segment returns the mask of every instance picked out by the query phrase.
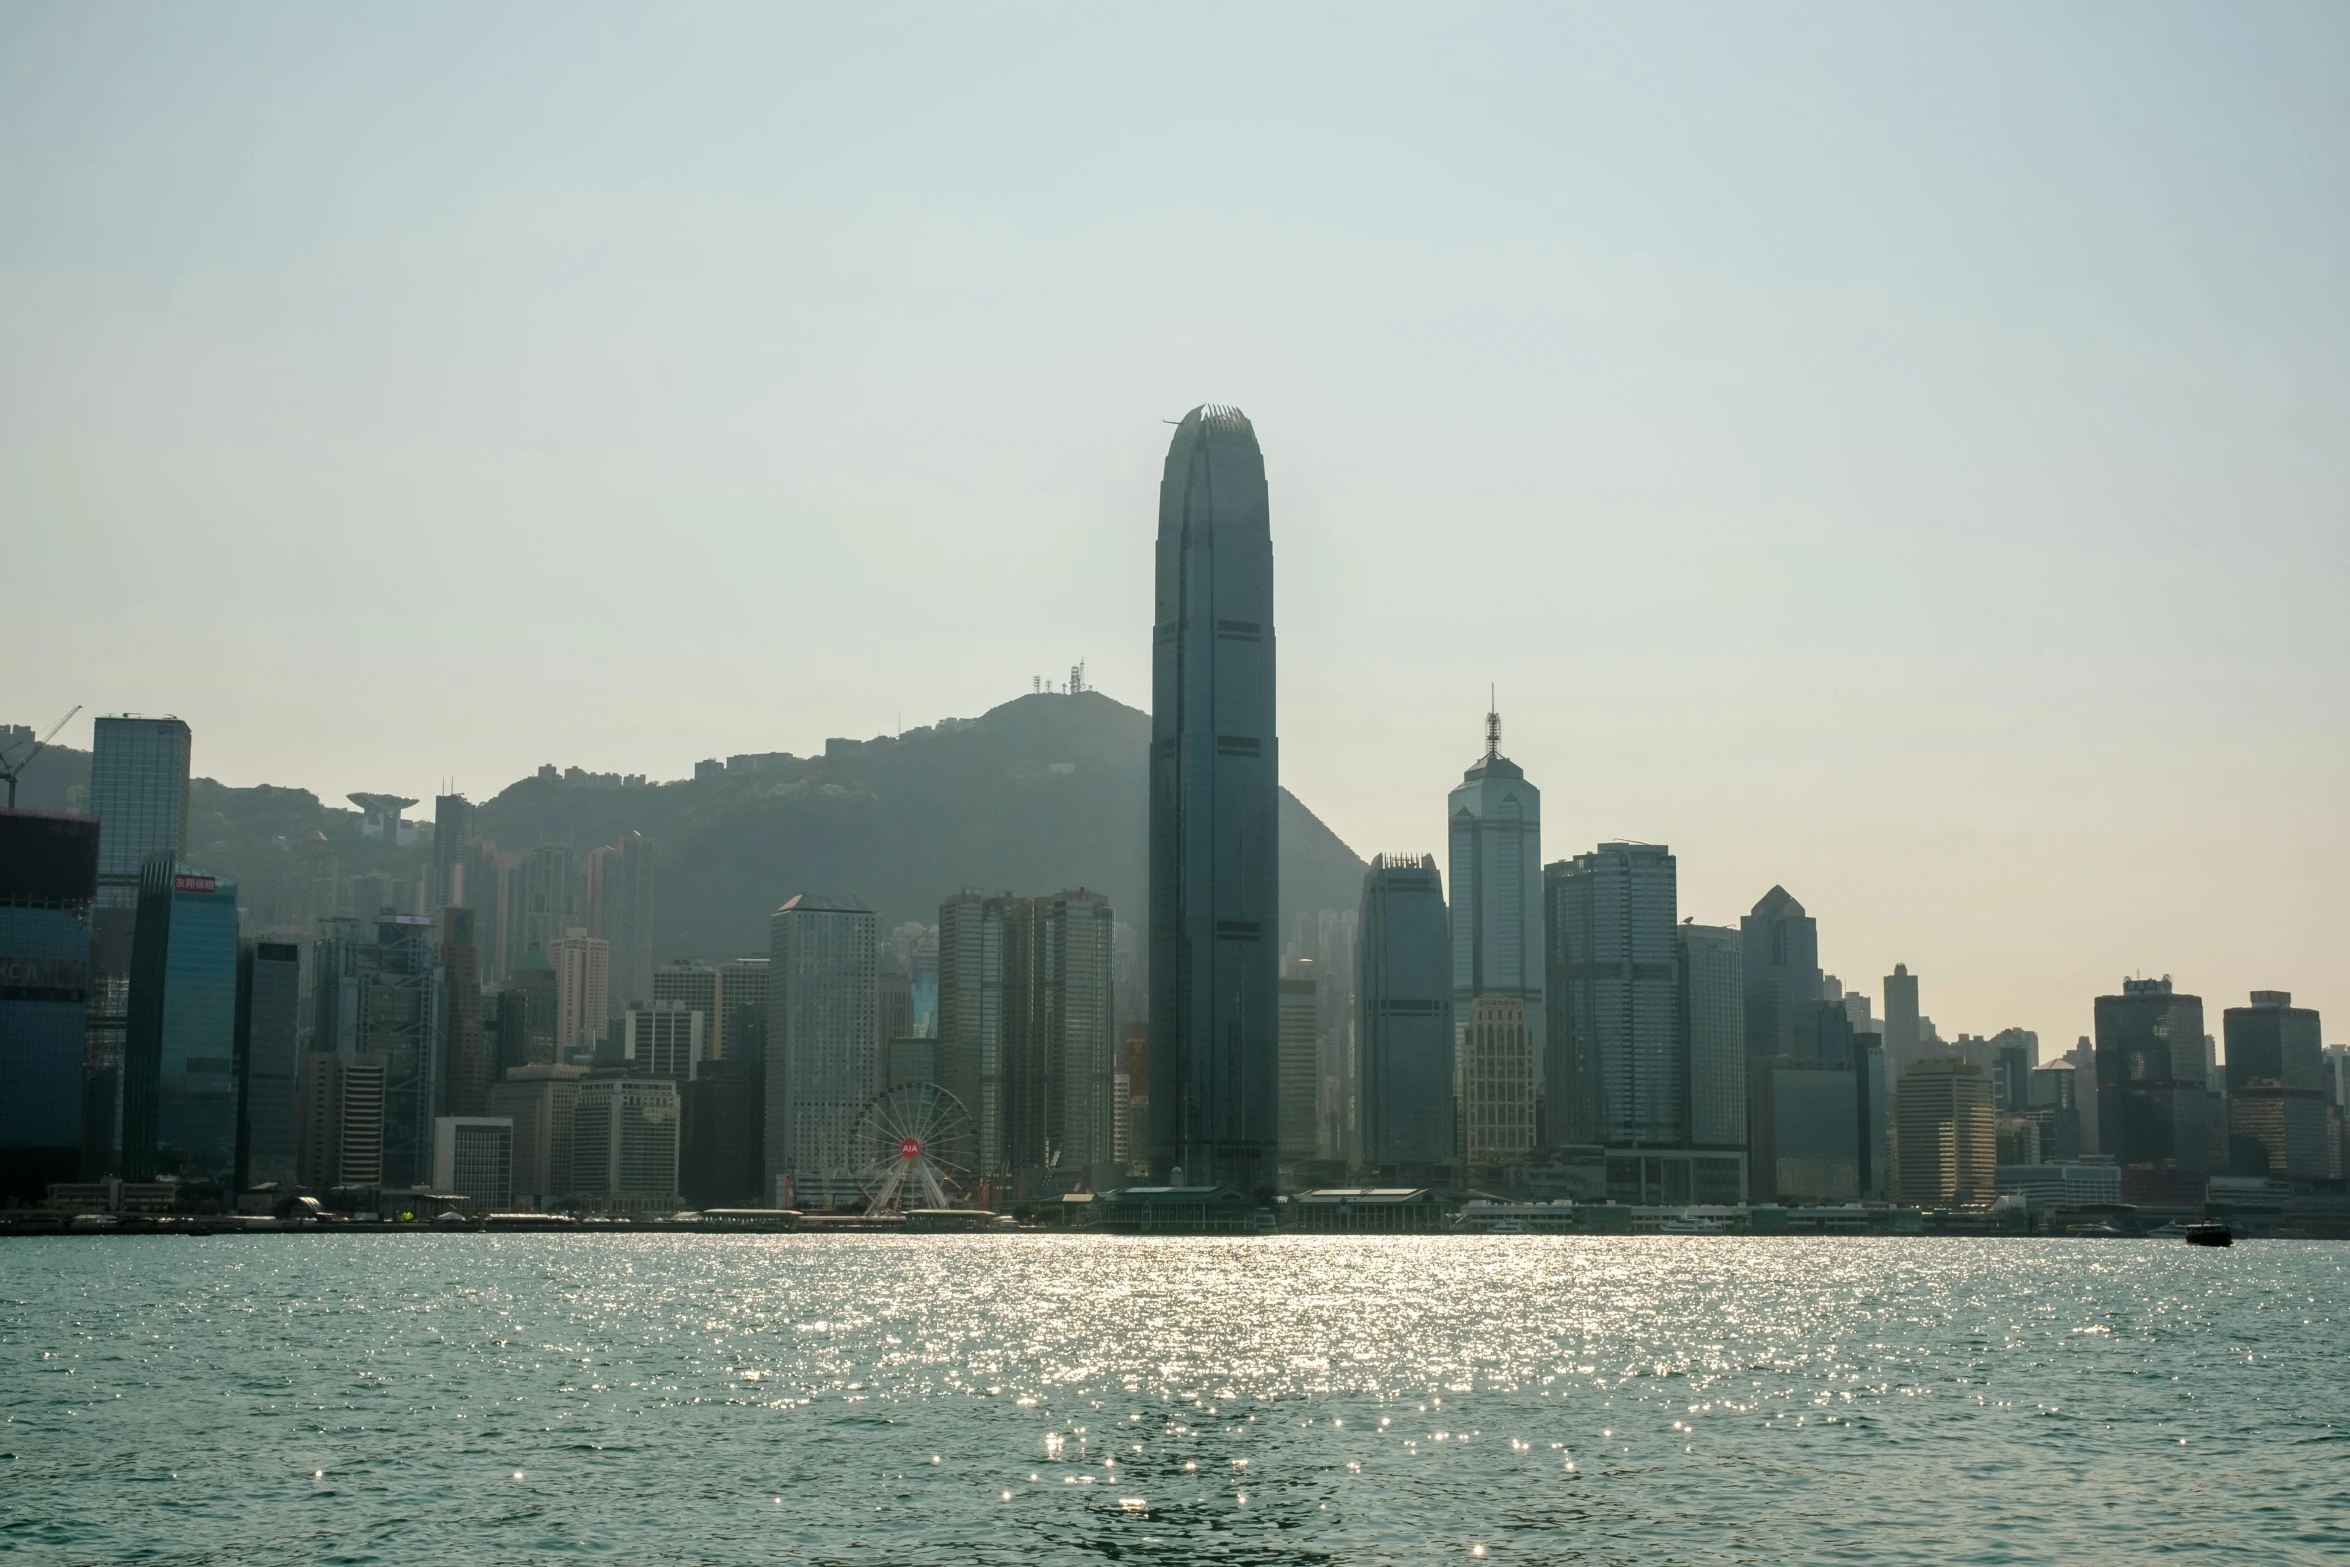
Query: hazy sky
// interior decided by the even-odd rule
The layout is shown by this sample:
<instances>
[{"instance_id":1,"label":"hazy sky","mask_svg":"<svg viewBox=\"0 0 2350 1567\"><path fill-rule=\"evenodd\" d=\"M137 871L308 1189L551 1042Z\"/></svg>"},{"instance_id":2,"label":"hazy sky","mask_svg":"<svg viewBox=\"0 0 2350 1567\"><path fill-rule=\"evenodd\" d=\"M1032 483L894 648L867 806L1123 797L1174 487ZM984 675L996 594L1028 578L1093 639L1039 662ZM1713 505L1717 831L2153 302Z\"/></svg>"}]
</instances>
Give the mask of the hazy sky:
<instances>
[{"instance_id":1,"label":"hazy sky","mask_svg":"<svg viewBox=\"0 0 2350 1567\"><path fill-rule=\"evenodd\" d=\"M44 723L69 706L182 714L200 771L228 782L486 795L545 761L674 777L712 753L793 749L984 710L1083 657L1100 690L1147 706L1152 539L1167 421L1203 400L1243 406L1267 448L1278 572L1283 779L1360 851L1441 849L1444 792L1476 754L1488 683L1498 684L1508 749L1544 789L1548 856L1627 836L1675 848L1685 914L1728 922L1781 881L1820 918L1825 965L1867 990L1906 960L1945 1035L2027 1025L2065 1047L2125 972L2172 973L2217 1012L2255 986L2293 989L2350 1038L2350 91L2350 8L2322 5L1374 7L37 6L0 8L0 720Z\"/></svg>"}]
</instances>

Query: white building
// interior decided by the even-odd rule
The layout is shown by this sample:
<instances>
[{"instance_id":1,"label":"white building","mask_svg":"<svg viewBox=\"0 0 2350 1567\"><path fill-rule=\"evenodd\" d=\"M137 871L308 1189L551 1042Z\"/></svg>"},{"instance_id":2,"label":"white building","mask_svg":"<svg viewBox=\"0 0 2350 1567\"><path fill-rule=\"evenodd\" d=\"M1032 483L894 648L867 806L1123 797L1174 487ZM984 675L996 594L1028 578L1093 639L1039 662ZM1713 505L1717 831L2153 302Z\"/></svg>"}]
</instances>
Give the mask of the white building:
<instances>
[{"instance_id":1,"label":"white building","mask_svg":"<svg viewBox=\"0 0 2350 1567\"><path fill-rule=\"evenodd\" d=\"M511 1207L515 1123L510 1118L441 1116L435 1119L435 1161L433 1182L435 1192L461 1195L469 1211L500 1211Z\"/></svg>"},{"instance_id":2,"label":"white building","mask_svg":"<svg viewBox=\"0 0 2350 1567\"><path fill-rule=\"evenodd\" d=\"M857 1174L862 1162L852 1144L859 1117L879 1086L881 1061L876 1022L877 917L858 900L801 894L788 901L771 917L765 1084L764 1185L780 1206L825 1207L854 1204L859 1194Z\"/></svg>"},{"instance_id":3,"label":"white building","mask_svg":"<svg viewBox=\"0 0 2350 1567\"><path fill-rule=\"evenodd\" d=\"M1997 1166L1995 1174L1996 1190L2001 1196L2020 1195L2031 1209L2120 1203L2121 1195L2119 1167L2109 1161L2091 1161Z\"/></svg>"},{"instance_id":4,"label":"white building","mask_svg":"<svg viewBox=\"0 0 2350 1567\"><path fill-rule=\"evenodd\" d=\"M603 1038L608 1018L609 984L609 943L574 926L552 944L547 957L556 977L556 1046L559 1054L578 1048L593 1049Z\"/></svg>"},{"instance_id":5,"label":"white building","mask_svg":"<svg viewBox=\"0 0 2350 1567\"><path fill-rule=\"evenodd\" d=\"M658 1000L629 1009L622 1014L622 1060L626 1069L634 1074L663 1077L680 1082L695 1080L700 1063L707 1058L708 1021L704 1013L681 1000Z\"/></svg>"}]
</instances>

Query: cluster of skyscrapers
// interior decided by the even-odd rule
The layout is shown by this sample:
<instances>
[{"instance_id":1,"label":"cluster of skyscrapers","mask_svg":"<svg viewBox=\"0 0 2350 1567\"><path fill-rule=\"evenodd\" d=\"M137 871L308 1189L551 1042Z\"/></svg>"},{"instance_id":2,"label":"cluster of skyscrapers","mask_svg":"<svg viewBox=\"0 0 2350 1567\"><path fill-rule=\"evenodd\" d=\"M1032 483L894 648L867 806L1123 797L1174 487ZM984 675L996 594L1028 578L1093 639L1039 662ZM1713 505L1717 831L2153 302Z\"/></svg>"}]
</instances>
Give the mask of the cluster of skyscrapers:
<instances>
[{"instance_id":1,"label":"cluster of skyscrapers","mask_svg":"<svg viewBox=\"0 0 2350 1567\"><path fill-rule=\"evenodd\" d=\"M655 844L636 832L583 852L564 842L507 851L477 832L473 804L444 794L429 825L403 821L407 798L357 794L359 835L431 849L418 877L353 878L309 931L242 933L238 887L187 861L190 731L178 719L99 718L86 815L0 814L0 1182L12 1201L104 1186L116 1202L255 1204L301 1191L383 1208L460 1197L473 1206L853 1206L871 1186L877 1104L904 1092L943 1106L938 1154L977 1201L1036 1199L1137 1180L1259 1193L1353 1178L1630 1203L1982 1203L2001 1190L2187 1204L2216 1179L2339 1184L2350 1051L2322 1047L2318 1015L2271 991L2226 1012L2224 1068L2196 997L2136 978L2095 1003L2095 1038L2045 1064L2029 1031L1942 1041L1905 966L1883 979L1883 1016L1822 968L1816 920L1777 886L1732 928L1682 917L1675 856L1663 845L1612 841L1545 863L1540 790L1504 752L1498 714L1446 806L1444 852L1375 855L1354 908L1281 917L1271 524L1263 452L1238 410L1207 405L1179 423L1163 471L1158 528L1143 972L1126 971L1113 909L1098 892L953 892L928 921L886 931L861 900L802 892L774 909L764 952L660 962Z\"/></svg>"}]
</instances>

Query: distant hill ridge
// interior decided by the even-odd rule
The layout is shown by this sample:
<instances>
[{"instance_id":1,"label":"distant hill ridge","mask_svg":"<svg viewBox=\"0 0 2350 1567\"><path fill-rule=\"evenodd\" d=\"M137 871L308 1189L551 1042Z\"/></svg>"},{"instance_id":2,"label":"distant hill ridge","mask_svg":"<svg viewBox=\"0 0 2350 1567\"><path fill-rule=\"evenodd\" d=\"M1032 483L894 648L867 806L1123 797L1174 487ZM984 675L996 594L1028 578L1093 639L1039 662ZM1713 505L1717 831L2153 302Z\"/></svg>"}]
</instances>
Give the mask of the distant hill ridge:
<instances>
[{"instance_id":1,"label":"distant hill ridge","mask_svg":"<svg viewBox=\"0 0 2350 1567\"><path fill-rule=\"evenodd\" d=\"M658 844L656 939L660 957L763 951L769 914L798 890L855 895L874 908L883 926L935 918L940 900L966 885L1033 895L1083 886L1106 894L1123 923L1146 924L1148 714L1096 692L1025 695L981 715L865 742L831 741L824 756L765 755L705 779L632 786L543 775L522 779L480 805L475 830L508 850L568 841L583 850L638 830ZM200 778L192 784L189 859L241 882L258 924L287 924L305 883L304 860L330 848L351 872L423 856L358 842L351 811L322 803L310 791L268 786L239 790ZM1365 863L1287 789L1280 799L1282 917L1357 904ZM66 784L87 782L88 752L47 753L25 779L24 807L62 810Z\"/></svg>"}]
</instances>

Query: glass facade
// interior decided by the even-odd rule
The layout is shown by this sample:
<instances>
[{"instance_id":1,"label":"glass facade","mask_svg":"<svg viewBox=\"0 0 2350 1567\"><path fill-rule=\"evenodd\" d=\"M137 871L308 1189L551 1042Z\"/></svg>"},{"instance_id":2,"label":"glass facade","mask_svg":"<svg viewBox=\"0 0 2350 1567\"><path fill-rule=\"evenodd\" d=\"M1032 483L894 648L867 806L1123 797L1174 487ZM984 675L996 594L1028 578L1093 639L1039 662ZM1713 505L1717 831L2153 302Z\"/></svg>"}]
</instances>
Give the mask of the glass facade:
<instances>
[{"instance_id":1,"label":"glass facade","mask_svg":"<svg viewBox=\"0 0 2350 1567\"><path fill-rule=\"evenodd\" d=\"M184 1183L228 1188L233 1182L237 1142L237 1074L238 921L235 886L156 854L148 858L142 874L133 954L125 1069L123 1165L127 1179L177 1178Z\"/></svg>"},{"instance_id":2,"label":"glass facade","mask_svg":"<svg viewBox=\"0 0 2350 1567\"><path fill-rule=\"evenodd\" d=\"M1499 715L1488 715L1488 751L1447 797L1454 1018L1456 1038L1464 1038L1474 1001L1484 997L1513 997L1522 1002L1527 1023L1538 1049L1547 1055L1542 864L1540 857L1540 791L1525 779L1522 769L1499 753ZM1546 1081L1548 1061L1537 1060L1536 1093Z\"/></svg>"},{"instance_id":3,"label":"glass facade","mask_svg":"<svg viewBox=\"0 0 2350 1567\"><path fill-rule=\"evenodd\" d=\"M1612 843L1546 868L1551 1000L1564 1081L1553 1093L1551 1143L1679 1146L1685 1139L1687 1074L1682 1050L1677 935L1677 863L1669 851L1660 845Z\"/></svg>"},{"instance_id":4,"label":"glass facade","mask_svg":"<svg viewBox=\"0 0 2350 1567\"><path fill-rule=\"evenodd\" d=\"M800 1201L853 1200L856 1188L852 1146L858 1117L879 1087L881 1063L876 1028L877 917L859 901L797 895L771 917L769 1057L765 1080L765 1183L772 1202L782 1176L794 1180ZM669 1179L674 1190L675 1164L673 1145Z\"/></svg>"},{"instance_id":5,"label":"glass facade","mask_svg":"<svg viewBox=\"0 0 2350 1567\"><path fill-rule=\"evenodd\" d=\"M2328 1144L2326 1065L2319 1012L2292 1006L2289 992L2253 992L2251 1007L2228 1008L2224 1014L2230 1166L2234 1175L2321 1182L2333 1171Z\"/></svg>"},{"instance_id":6,"label":"glass facade","mask_svg":"<svg viewBox=\"0 0 2350 1567\"><path fill-rule=\"evenodd\" d=\"M300 949L292 943L246 941L239 952L237 1028L241 1102L237 1189L273 1183L286 1190L297 1184L297 1109Z\"/></svg>"},{"instance_id":7,"label":"glass facade","mask_svg":"<svg viewBox=\"0 0 2350 1567\"><path fill-rule=\"evenodd\" d=\"M1747 1141L1743 998L1743 954L1740 933L1729 928L1684 924L1677 927L1682 1044L1685 1052L1686 1139L1694 1147L1743 1148Z\"/></svg>"},{"instance_id":8,"label":"glass facade","mask_svg":"<svg viewBox=\"0 0 2350 1567\"><path fill-rule=\"evenodd\" d=\"M1207 405L1190 411L1176 431L1165 463L1157 541L1149 811L1150 1164L1161 1179L1180 1167L1190 1182L1265 1191L1275 1185L1278 1148L1279 855L1273 567L1264 461L1251 424L1238 410Z\"/></svg>"},{"instance_id":9,"label":"glass facade","mask_svg":"<svg viewBox=\"0 0 2350 1567\"><path fill-rule=\"evenodd\" d=\"M2121 995L2098 997L2095 1003L2098 1149L2120 1165L2126 1201L2201 1202L2210 1169L2206 1074L2203 1056L2203 1013L2200 997L2175 993L2168 979L2124 980Z\"/></svg>"},{"instance_id":10,"label":"glass facade","mask_svg":"<svg viewBox=\"0 0 2350 1567\"><path fill-rule=\"evenodd\" d=\"M1800 1060L1817 1058L1815 1009L1824 996L1824 980L1818 963L1816 923L1783 887L1774 886L1740 923L1744 949L1747 1046L1749 1054L1763 1056L1788 1055ZM1892 997L1888 994L1888 1015L1892 1016Z\"/></svg>"},{"instance_id":11,"label":"glass facade","mask_svg":"<svg viewBox=\"0 0 2350 1567\"><path fill-rule=\"evenodd\" d=\"M1450 933L1441 877L1433 857L1376 856L1366 874L1359 921L1360 1118L1363 1160L1374 1165L1446 1165L1456 1158L1454 1032L1452 1027Z\"/></svg>"},{"instance_id":12,"label":"glass facade","mask_svg":"<svg viewBox=\"0 0 2350 1567\"><path fill-rule=\"evenodd\" d=\"M185 854L191 739L187 724L175 718L101 717L95 720L90 790L90 807L100 824L98 875L100 903L126 907L137 903L143 866L150 856L161 854L176 860Z\"/></svg>"}]
</instances>

